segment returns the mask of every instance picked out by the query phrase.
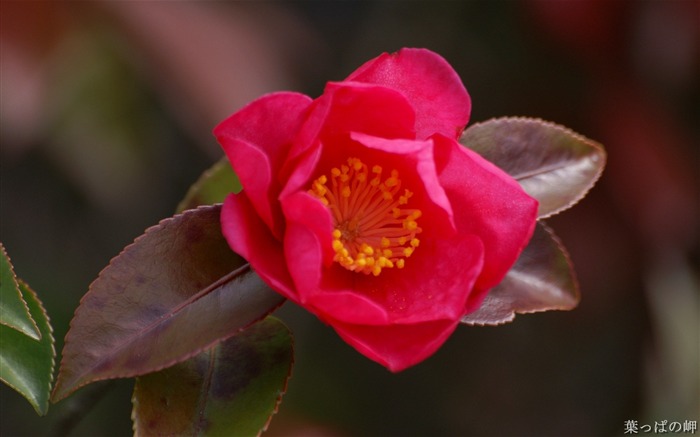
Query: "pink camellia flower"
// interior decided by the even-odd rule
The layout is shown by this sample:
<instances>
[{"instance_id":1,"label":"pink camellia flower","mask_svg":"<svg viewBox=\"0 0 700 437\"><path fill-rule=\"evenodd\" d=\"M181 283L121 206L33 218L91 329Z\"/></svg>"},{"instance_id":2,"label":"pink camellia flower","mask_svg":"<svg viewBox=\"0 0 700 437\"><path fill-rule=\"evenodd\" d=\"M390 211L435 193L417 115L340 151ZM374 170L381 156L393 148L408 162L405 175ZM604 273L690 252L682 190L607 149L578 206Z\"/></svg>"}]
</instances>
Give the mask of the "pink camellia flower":
<instances>
[{"instance_id":1,"label":"pink camellia flower","mask_svg":"<svg viewBox=\"0 0 700 437\"><path fill-rule=\"evenodd\" d=\"M442 57L426 49L403 49L393 54L383 54L363 65L342 82L328 82L323 94L315 100L298 93L282 92L262 96L222 122L214 131L242 184L243 192L227 196L221 214L222 231L232 249L247 259L256 272L270 287L318 316L359 352L396 372L415 364L433 354L447 339L464 315L477 309L488 291L500 282L531 237L535 225L537 204L509 175L456 142L470 115L470 98L455 71Z\"/></svg>"}]
</instances>

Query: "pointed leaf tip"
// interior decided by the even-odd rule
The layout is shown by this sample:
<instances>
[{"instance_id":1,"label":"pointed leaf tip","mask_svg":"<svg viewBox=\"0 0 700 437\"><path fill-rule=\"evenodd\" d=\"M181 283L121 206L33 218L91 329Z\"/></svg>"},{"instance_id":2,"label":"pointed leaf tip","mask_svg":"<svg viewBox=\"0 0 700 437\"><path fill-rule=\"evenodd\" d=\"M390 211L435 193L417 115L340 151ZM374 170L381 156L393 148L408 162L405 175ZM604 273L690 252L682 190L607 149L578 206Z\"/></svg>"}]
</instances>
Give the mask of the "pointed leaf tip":
<instances>
[{"instance_id":1,"label":"pointed leaf tip","mask_svg":"<svg viewBox=\"0 0 700 437\"><path fill-rule=\"evenodd\" d=\"M21 290L10 259L2 243L0 243L0 303L0 324L14 329L36 340L41 340L41 332L35 320L32 317L28 305L23 298Z\"/></svg>"},{"instance_id":2,"label":"pointed leaf tip","mask_svg":"<svg viewBox=\"0 0 700 437\"><path fill-rule=\"evenodd\" d=\"M76 311L66 338L61 365L52 399L55 403L83 385L99 380L142 375L159 370L191 357L264 317L284 301L282 297L268 288L241 257L231 251L221 233L219 221L220 206L204 206L164 220L150 228L110 262L91 285Z\"/></svg>"},{"instance_id":3,"label":"pointed leaf tip","mask_svg":"<svg viewBox=\"0 0 700 437\"><path fill-rule=\"evenodd\" d=\"M0 325L0 379L27 399L39 415L44 415L48 412L49 395L53 378L55 359L54 341L52 328L47 314L35 292L25 283L19 279L18 284L23 297L27 304L32 317L36 322L41 334L41 340L36 340L14 329L4 325Z\"/></svg>"}]
</instances>

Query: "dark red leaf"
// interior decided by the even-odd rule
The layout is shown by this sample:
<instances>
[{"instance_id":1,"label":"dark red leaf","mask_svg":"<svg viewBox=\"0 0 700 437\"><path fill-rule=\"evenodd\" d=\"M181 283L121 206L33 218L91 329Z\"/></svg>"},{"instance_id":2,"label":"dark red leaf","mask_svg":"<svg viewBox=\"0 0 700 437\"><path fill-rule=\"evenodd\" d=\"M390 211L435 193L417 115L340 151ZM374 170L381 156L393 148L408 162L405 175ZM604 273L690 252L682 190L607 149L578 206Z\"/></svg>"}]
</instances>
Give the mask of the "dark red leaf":
<instances>
[{"instance_id":1,"label":"dark red leaf","mask_svg":"<svg viewBox=\"0 0 700 437\"><path fill-rule=\"evenodd\" d=\"M568 310L576 307L579 301L579 293L578 286L569 257L562 245L551 230L540 221L529 244L501 283L489 292L480 308L476 311L467 315L462 319L462 323L474 325L497 325L512 321L517 313L528 313L552 310Z\"/></svg>"},{"instance_id":2,"label":"dark red leaf","mask_svg":"<svg viewBox=\"0 0 700 437\"><path fill-rule=\"evenodd\" d=\"M293 347L291 334L284 324L273 317L268 317L235 336L188 360L158 372L139 377L135 386L133 399L134 407L132 416L136 435L215 435L246 436L258 435L265 429L285 392L293 361Z\"/></svg>"},{"instance_id":3,"label":"dark red leaf","mask_svg":"<svg viewBox=\"0 0 700 437\"><path fill-rule=\"evenodd\" d=\"M170 218L149 229L110 263L93 283L77 309L66 338L60 370L52 397L55 403L83 385L99 380L141 375L156 371L187 359L229 337L270 313L283 302L283 298L268 288L241 257L232 252L221 234L219 220L220 206L204 206Z\"/></svg>"},{"instance_id":4,"label":"dark red leaf","mask_svg":"<svg viewBox=\"0 0 700 437\"><path fill-rule=\"evenodd\" d=\"M539 201L538 218L545 218L563 211L578 202L594 184L600 176L605 165L606 155L601 145L559 125L541 120L517 117L508 117L488 120L474 125L465 130L459 142L475 151L516 179L527 193Z\"/></svg>"}]
</instances>

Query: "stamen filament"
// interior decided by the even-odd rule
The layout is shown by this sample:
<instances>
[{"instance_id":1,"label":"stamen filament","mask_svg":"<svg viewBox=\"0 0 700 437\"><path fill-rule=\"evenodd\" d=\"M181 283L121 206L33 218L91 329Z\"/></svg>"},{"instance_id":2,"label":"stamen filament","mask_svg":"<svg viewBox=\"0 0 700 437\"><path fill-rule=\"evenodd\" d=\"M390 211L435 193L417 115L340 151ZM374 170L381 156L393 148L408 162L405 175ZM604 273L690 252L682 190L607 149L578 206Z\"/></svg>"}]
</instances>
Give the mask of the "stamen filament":
<instances>
[{"instance_id":1,"label":"stamen filament","mask_svg":"<svg viewBox=\"0 0 700 437\"><path fill-rule=\"evenodd\" d=\"M309 191L330 209L334 223L333 240L332 246L335 253L334 260L349 270L377 276L386 268L405 268L405 258L410 257L419 245L419 239L415 236L423 231L417 222L421 215L421 210L404 208L414 193L404 188L403 195L397 196L401 189L402 183L397 170L391 170L390 176L382 181L383 168L377 164L370 168L358 158L349 158L346 164L331 169L330 177L323 175L314 180Z\"/></svg>"}]
</instances>

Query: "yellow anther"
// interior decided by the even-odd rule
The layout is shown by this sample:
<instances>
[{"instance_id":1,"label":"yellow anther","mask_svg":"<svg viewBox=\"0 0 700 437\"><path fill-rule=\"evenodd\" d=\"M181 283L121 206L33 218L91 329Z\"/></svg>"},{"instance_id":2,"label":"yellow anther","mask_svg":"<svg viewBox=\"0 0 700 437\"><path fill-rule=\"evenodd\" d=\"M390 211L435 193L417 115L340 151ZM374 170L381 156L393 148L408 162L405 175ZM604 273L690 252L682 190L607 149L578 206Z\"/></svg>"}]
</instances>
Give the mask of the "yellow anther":
<instances>
[{"instance_id":1,"label":"yellow anther","mask_svg":"<svg viewBox=\"0 0 700 437\"><path fill-rule=\"evenodd\" d=\"M391 177L389 178L385 181L385 185L388 187L393 187L399 184L398 174L398 170L392 170L391 173Z\"/></svg>"},{"instance_id":2,"label":"yellow anther","mask_svg":"<svg viewBox=\"0 0 700 437\"><path fill-rule=\"evenodd\" d=\"M392 170L390 177L381 180L382 166L376 165L369 167L358 158L350 157L345 164L330 169L330 175L321 175L311 183L310 193L331 209L334 226L332 233L332 248L335 253L334 260L348 270L378 276L384 268L405 268L405 258L410 257L419 245L419 241L416 237L422 230L416 221L421 217L421 211L404 207L414 193L405 188L402 195L398 196L401 181L398 170ZM373 176L367 184L370 168Z\"/></svg>"},{"instance_id":3,"label":"yellow anther","mask_svg":"<svg viewBox=\"0 0 700 437\"><path fill-rule=\"evenodd\" d=\"M322 197L327 193L327 188L323 185L317 182L315 183L314 184L314 190L316 193L318 195Z\"/></svg>"},{"instance_id":4,"label":"yellow anther","mask_svg":"<svg viewBox=\"0 0 700 437\"><path fill-rule=\"evenodd\" d=\"M417 229L417 222L413 220L405 220L403 223L404 228L408 230L412 231Z\"/></svg>"}]
</instances>

